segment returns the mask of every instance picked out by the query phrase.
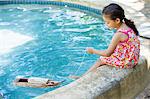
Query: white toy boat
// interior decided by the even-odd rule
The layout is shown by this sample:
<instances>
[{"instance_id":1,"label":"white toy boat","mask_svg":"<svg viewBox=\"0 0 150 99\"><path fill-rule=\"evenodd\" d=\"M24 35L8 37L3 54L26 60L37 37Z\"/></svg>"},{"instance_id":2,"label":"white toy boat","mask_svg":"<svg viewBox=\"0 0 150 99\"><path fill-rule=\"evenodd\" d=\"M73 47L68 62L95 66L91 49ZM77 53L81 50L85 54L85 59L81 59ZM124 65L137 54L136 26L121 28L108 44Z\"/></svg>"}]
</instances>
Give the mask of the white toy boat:
<instances>
[{"instance_id":1,"label":"white toy boat","mask_svg":"<svg viewBox=\"0 0 150 99\"><path fill-rule=\"evenodd\" d=\"M46 78L34 77L25 78L23 77L17 77L14 82L14 83L16 86L29 87L39 88L46 87L53 87L57 86L61 83L65 81L57 82L59 81L54 81Z\"/></svg>"}]
</instances>

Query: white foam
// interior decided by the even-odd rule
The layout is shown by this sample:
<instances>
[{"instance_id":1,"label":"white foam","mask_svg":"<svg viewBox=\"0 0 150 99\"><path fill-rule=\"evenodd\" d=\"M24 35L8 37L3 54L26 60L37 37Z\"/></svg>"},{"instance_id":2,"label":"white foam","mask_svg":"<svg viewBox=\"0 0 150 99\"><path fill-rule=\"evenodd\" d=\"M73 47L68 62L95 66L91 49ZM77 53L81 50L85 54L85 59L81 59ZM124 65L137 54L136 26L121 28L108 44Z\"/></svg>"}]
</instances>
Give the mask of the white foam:
<instances>
[{"instance_id":1,"label":"white foam","mask_svg":"<svg viewBox=\"0 0 150 99\"><path fill-rule=\"evenodd\" d=\"M80 41L91 40L91 38L89 37L84 37L81 36L77 37L73 37L73 41Z\"/></svg>"},{"instance_id":2,"label":"white foam","mask_svg":"<svg viewBox=\"0 0 150 99\"><path fill-rule=\"evenodd\" d=\"M27 42L31 40L33 40L33 38L25 35L20 34L10 30L0 30L0 54L5 53L7 53L11 51L12 49L13 48L14 48Z\"/></svg>"}]
</instances>

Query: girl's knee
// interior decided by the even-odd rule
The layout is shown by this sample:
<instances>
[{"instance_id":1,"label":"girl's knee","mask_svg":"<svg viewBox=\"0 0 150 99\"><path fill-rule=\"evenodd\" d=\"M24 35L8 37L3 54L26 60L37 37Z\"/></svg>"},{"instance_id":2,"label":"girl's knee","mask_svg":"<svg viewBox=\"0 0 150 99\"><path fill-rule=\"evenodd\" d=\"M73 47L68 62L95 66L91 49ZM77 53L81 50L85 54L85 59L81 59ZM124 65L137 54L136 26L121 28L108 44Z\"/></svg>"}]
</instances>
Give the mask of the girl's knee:
<instances>
[{"instance_id":1,"label":"girl's knee","mask_svg":"<svg viewBox=\"0 0 150 99\"><path fill-rule=\"evenodd\" d=\"M106 64L105 63L102 59L98 59L97 61L99 64L99 66Z\"/></svg>"},{"instance_id":2,"label":"girl's knee","mask_svg":"<svg viewBox=\"0 0 150 99\"><path fill-rule=\"evenodd\" d=\"M102 63L100 64L105 64L106 63L105 60L101 59L98 60Z\"/></svg>"}]
</instances>

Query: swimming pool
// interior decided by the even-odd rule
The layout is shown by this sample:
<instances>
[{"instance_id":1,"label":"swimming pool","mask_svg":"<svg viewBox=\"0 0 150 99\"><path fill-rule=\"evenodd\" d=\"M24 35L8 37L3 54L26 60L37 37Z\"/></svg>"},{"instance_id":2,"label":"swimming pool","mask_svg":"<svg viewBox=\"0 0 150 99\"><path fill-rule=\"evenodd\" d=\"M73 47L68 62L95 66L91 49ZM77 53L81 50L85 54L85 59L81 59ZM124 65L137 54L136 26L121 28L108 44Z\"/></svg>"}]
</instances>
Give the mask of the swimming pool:
<instances>
[{"instance_id":1,"label":"swimming pool","mask_svg":"<svg viewBox=\"0 0 150 99\"><path fill-rule=\"evenodd\" d=\"M4 5L0 7L0 35L2 39L7 41L6 45L1 39L0 52L0 92L3 93L6 99L17 99L22 98L26 99L34 97L44 93L55 89L65 85L73 81L67 77L71 74L75 73L79 66L83 65L82 66L76 75L82 75L95 61L99 56L85 54L86 47L93 47L99 49L105 49L108 45L113 33L113 32L106 28L100 15L98 16L94 15L90 13L86 13L75 9L71 9L67 7L63 7L43 5ZM32 88L18 87L14 86L12 82L17 75L24 75L27 77L33 76L40 77L49 78L55 80L65 80L65 82L59 86L54 88ZM85 56L84 61L83 58L84 54ZM4 48L7 51L3 51Z\"/></svg>"}]
</instances>

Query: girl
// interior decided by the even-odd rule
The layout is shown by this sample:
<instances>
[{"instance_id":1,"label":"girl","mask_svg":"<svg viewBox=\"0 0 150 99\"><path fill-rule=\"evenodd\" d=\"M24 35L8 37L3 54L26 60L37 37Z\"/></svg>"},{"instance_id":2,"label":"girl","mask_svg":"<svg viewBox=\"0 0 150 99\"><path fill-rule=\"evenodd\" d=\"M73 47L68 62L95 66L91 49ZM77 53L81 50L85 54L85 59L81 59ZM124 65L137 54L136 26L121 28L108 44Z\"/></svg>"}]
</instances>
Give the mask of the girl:
<instances>
[{"instance_id":1,"label":"girl","mask_svg":"<svg viewBox=\"0 0 150 99\"><path fill-rule=\"evenodd\" d=\"M129 20L125 17L123 8L118 5L119 4L112 3L103 8L102 15L105 22L105 23L109 28L116 29L117 31L114 35L110 44L106 50L97 50L93 48L87 48L87 52L91 54L96 54L101 56L96 62L86 73L95 70L99 67L106 64L107 65L113 66L119 68L132 68L136 65L137 65L139 58L140 46L140 42L138 38L139 33L134 24L131 20ZM71 78L79 78L75 76L74 76Z\"/></svg>"},{"instance_id":2,"label":"girl","mask_svg":"<svg viewBox=\"0 0 150 99\"><path fill-rule=\"evenodd\" d=\"M106 50L97 50L93 48L87 48L87 52L93 54L97 54L101 56L95 64L91 67L89 71L90 71L97 68L98 67L105 64L107 65L114 66L120 68L133 68L138 62L139 58L140 46L140 42L138 38L139 33L134 24L131 20L129 20L125 17L123 8L118 5L119 4L112 3L105 7L104 8L102 12L103 18L107 26L110 28L116 29L117 31L114 35L110 44Z\"/></svg>"}]
</instances>

